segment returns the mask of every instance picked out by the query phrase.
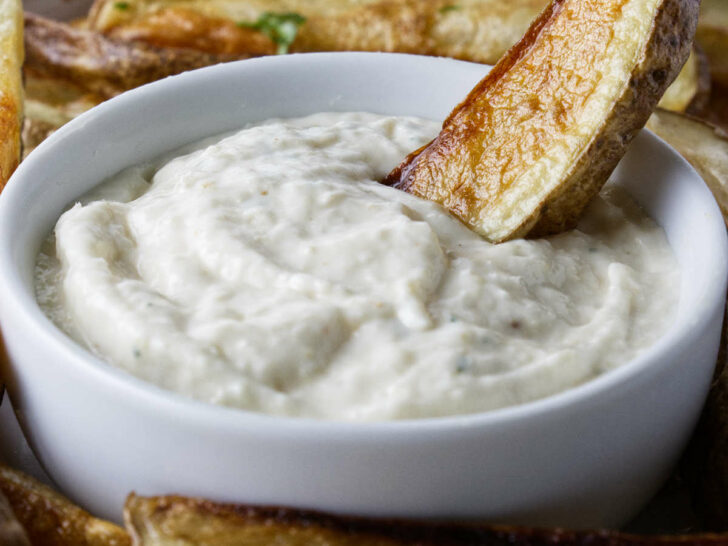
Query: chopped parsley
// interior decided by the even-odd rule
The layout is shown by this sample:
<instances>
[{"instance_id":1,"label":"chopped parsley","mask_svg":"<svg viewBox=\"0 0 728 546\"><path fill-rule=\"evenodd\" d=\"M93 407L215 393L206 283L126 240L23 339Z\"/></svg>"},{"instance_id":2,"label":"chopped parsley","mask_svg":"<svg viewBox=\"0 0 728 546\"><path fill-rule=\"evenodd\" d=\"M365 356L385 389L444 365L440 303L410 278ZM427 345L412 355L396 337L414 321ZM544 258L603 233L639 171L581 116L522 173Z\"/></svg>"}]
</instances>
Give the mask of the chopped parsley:
<instances>
[{"instance_id":1,"label":"chopped parsley","mask_svg":"<svg viewBox=\"0 0 728 546\"><path fill-rule=\"evenodd\" d=\"M439 11L442 15L449 12L456 11L461 9L461 6L454 4L449 4L440 8Z\"/></svg>"},{"instance_id":2,"label":"chopped parsley","mask_svg":"<svg viewBox=\"0 0 728 546\"><path fill-rule=\"evenodd\" d=\"M277 54L287 54L290 46L296 38L299 28L307 19L301 15L296 13L283 13L265 12L254 22L237 22L238 26L244 28L248 28L260 31L272 40L277 46Z\"/></svg>"},{"instance_id":3,"label":"chopped parsley","mask_svg":"<svg viewBox=\"0 0 728 546\"><path fill-rule=\"evenodd\" d=\"M130 4L128 2L120 1L119 1L114 3L114 8L119 10L124 11L128 10L130 8Z\"/></svg>"}]
</instances>

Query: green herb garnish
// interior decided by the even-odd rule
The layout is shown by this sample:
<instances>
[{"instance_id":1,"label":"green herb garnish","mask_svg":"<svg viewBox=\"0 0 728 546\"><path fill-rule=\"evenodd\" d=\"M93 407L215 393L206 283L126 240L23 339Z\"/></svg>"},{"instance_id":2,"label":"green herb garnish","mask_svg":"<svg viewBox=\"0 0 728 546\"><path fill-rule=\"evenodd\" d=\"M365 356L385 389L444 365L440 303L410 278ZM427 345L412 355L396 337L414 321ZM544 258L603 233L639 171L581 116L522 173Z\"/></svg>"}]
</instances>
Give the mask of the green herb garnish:
<instances>
[{"instance_id":1,"label":"green herb garnish","mask_svg":"<svg viewBox=\"0 0 728 546\"><path fill-rule=\"evenodd\" d=\"M130 4L127 2L120 1L114 3L114 8L119 10L124 11L128 10L130 8Z\"/></svg>"},{"instance_id":2,"label":"green herb garnish","mask_svg":"<svg viewBox=\"0 0 728 546\"><path fill-rule=\"evenodd\" d=\"M461 9L461 6L453 4L449 4L440 8L439 11L442 15L449 12L456 11Z\"/></svg>"},{"instance_id":3,"label":"green herb garnish","mask_svg":"<svg viewBox=\"0 0 728 546\"><path fill-rule=\"evenodd\" d=\"M301 15L296 13L281 13L265 12L260 16L256 22L237 22L238 26L244 28L248 28L260 31L272 40L277 46L277 54L283 54L288 53L290 45L293 43L300 27L307 19Z\"/></svg>"}]
</instances>

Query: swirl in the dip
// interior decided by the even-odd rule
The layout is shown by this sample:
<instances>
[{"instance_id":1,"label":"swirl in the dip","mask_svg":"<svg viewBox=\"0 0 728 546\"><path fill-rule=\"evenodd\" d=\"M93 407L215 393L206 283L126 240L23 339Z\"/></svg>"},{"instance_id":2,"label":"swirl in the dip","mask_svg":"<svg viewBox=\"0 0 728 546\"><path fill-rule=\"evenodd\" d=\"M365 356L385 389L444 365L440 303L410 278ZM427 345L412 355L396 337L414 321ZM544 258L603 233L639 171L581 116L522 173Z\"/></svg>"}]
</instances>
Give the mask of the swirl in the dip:
<instances>
[{"instance_id":1,"label":"swirl in the dip","mask_svg":"<svg viewBox=\"0 0 728 546\"><path fill-rule=\"evenodd\" d=\"M62 216L37 261L36 288L39 303L61 328L109 362L158 385L204 401L273 414L339 420L386 420L430 417L479 412L535 400L574 387L629 361L664 332L672 320L679 278L677 266L662 230L616 187L608 187L594 202L577 230L544 240L517 240L497 245L488 244L435 204L377 183L411 150L430 140L439 131L437 122L347 112L258 124L184 156L124 170Z\"/></svg>"}]
</instances>

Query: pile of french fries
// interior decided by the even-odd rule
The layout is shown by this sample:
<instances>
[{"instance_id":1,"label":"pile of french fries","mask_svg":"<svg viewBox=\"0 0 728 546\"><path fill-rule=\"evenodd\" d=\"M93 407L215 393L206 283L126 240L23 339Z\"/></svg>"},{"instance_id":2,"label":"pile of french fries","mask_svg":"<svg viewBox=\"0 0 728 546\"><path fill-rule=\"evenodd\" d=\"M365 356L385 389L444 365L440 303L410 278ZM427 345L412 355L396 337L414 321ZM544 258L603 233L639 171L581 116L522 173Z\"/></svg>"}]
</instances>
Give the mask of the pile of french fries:
<instances>
[{"instance_id":1,"label":"pile of french fries","mask_svg":"<svg viewBox=\"0 0 728 546\"><path fill-rule=\"evenodd\" d=\"M466 523L441 523L342 517L308 511L216 503L207 500L175 496L145 497L129 494L124 509L125 528L95 518L50 488L19 472L0 465L0 543L4 546L318 546L545 546L557 544L564 546L691 546L720 546L726 544L726 537L717 534L647 537L605 530L591 531L574 531Z\"/></svg>"},{"instance_id":2,"label":"pile of french fries","mask_svg":"<svg viewBox=\"0 0 728 546\"><path fill-rule=\"evenodd\" d=\"M21 158L21 142L26 155L54 130L89 108L128 89L176 73L216 63L270 54L343 50L388 51L447 56L477 62L494 64L524 33L533 19L548 5L547 0L96 0L87 18L68 24L26 13L23 25L20 0L0 0L0 189ZM304 512L216 504L208 501L178 497L140 498L130 494L125 511L126 529L95 518L48 487L4 466L0 475L0 544L101 545L313 544L317 545L400 544L689 544L727 544L728 538L715 535L643 538L611 532L577 533L488 526L420 524L339 518ZM675 147L702 174L728 220L728 136L719 126L728 127L728 0L703 0L696 48L648 122L648 127ZM728 530L728 386L728 374L717 374L706 411L689 456L691 478L698 508L707 528ZM25 43L24 87L20 84Z\"/></svg>"}]
</instances>

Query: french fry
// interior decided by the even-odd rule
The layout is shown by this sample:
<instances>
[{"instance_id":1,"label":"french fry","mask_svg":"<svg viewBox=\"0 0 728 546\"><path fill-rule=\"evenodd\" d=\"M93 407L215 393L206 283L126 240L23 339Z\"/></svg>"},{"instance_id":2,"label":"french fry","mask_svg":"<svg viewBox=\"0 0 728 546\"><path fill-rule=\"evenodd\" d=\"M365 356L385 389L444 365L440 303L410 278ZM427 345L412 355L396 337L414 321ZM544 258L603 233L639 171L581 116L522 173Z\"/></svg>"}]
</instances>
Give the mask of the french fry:
<instances>
[{"instance_id":1,"label":"french fry","mask_svg":"<svg viewBox=\"0 0 728 546\"><path fill-rule=\"evenodd\" d=\"M292 51L385 51L444 56L493 65L526 31L530 23L548 4L548 0L376 0L364 1L320 0L316 2L296 0L196 0L132 0L123 4L110 0L96 0L89 19L90 27L122 41L142 41L156 46L192 48L212 53L245 54L256 55L274 52L273 43L263 35L260 43L252 44L249 29L234 23L255 21L265 12L298 13L306 19L291 46ZM661 106L676 111L683 111L706 101L709 89L709 74L695 52L665 96Z\"/></svg>"},{"instance_id":2,"label":"french fry","mask_svg":"<svg viewBox=\"0 0 728 546\"><path fill-rule=\"evenodd\" d=\"M23 37L22 6L19 0L0 0L0 191L20 161L21 151L21 144L20 135L23 111L23 96L21 76L21 67L23 60Z\"/></svg>"},{"instance_id":3,"label":"french fry","mask_svg":"<svg viewBox=\"0 0 728 546\"><path fill-rule=\"evenodd\" d=\"M381 520L335 516L314 512L280 508L270 508L216 503L205 500L173 496L144 498L133 494L128 497L125 508L125 521L135 546L378 546L505 546L509 545L530 546L558 545L563 546L713 546L724 545L728 539L717 535L657 536L642 537L603 530L577 532L560 529L545 529L465 523L429 523L395 520Z\"/></svg>"},{"instance_id":4,"label":"french fry","mask_svg":"<svg viewBox=\"0 0 728 546\"><path fill-rule=\"evenodd\" d=\"M660 108L678 112L699 113L705 111L710 98L711 88L711 81L709 65L705 54L701 49L694 47L688 59L676 78L668 88L658 104Z\"/></svg>"},{"instance_id":5,"label":"french fry","mask_svg":"<svg viewBox=\"0 0 728 546\"><path fill-rule=\"evenodd\" d=\"M529 234L539 236L573 228L588 202L596 195L689 55L698 15L698 3L694 0L634 0L629 2L580 0L557 0L536 20L522 40L510 50L444 122L442 131L431 143L413 153L387 177L385 183L440 204L489 241L499 242Z\"/></svg>"},{"instance_id":6,"label":"french fry","mask_svg":"<svg viewBox=\"0 0 728 546\"><path fill-rule=\"evenodd\" d=\"M25 114L22 132L22 139L23 159L38 145L57 129L78 115L103 101L98 95L87 92L73 83L66 80L37 76L30 68L26 67L25 74Z\"/></svg>"},{"instance_id":7,"label":"french fry","mask_svg":"<svg viewBox=\"0 0 728 546\"><path fill-rule=\"evenodd\" d=\"M697 40L705 51L709 60L713 79L724 86L728 86L728 3L724 0L702 0L700 18L697 33Z\"/></svg>"},{"instance_id":8,"label":"french fry","mask_svg":"<svg viewBox=\"0 0 728 546\"><path fill-rule=\"evenodd\" d=\"M119 3L111 0L96 0L89 18L91 28L122 39L142 39L154 44L172 45L168 41L173 35L180 39L187 31L191 36L185 40L191 44L200 28L210 34L222 20L228 23L253 22L266 12L300 14L306 19L293 44L292 51L393 51L448 56L492 64L524 33L530 22L547 4L548 0L400 0L247 0L237 1L215 0L132 0L123 4L123 9L119 9ZM210 40L210 45L218 44L217 52L229 52L238 44L238 53L248 52L245 43L226 30L227 40ZM191 23L193 17L197 28L191 32ZM166 24L155 24L165 18Z\"/></svg>"},{"instance_id":9,"label":"french fry","mask_svg":"<svg viewBox=\"0 0 728 546\"><path fill-rule=\"evenodd\" d=\"M143 43L128 43L104 37L98 33L49 20L32 14L25 14L26 67L37 78L49 78L71 83L102 98L109 98L128 89L171 75L196 68L240 58L240 56L216 55L188 49L157 48Z\"/></svg>"},{"instance_id":10,"label":"french fry","mask_svg":"<svg viewBox=\"0 0 728 546\"><path fill-rule=\"evenodd\" d=\"M725 220L728 225L728 133L704 121L676 113L658 109L649 119L647 127L674 147L700 174L712 192L723 214Z\"/></svg>"},{"instance_id":11,"label":"french fry","mask_svg":"<svg viewBox=\"0 0 728 546\"><path fill-rule=\"evenodd\" d=\"M7 498L14 513L33 545L44 546L128 546L131 542L128 534L121 528L109 522L97 519L58 493L29 476L0 464L0 491Z\"/></svg>"}]
</instances>

